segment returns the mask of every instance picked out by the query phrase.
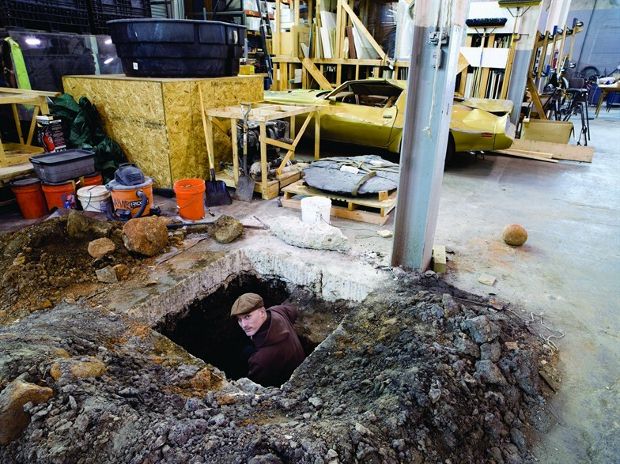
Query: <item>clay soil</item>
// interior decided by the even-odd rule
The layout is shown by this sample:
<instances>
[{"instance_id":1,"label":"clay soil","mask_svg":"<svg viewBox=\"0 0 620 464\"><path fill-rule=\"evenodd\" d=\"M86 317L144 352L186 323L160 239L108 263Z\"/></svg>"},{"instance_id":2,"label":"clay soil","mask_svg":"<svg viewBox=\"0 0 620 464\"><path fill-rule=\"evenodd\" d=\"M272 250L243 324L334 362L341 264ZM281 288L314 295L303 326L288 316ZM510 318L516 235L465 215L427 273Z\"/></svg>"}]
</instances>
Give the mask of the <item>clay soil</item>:
<instances>
[{"instance_id":1,"label":"clay soil","mask_svg":"<svg viewBox=\"0 0 620 464\"><path fill-rule=\"evenodd\" d=\"M134 274L144 260L129 253L123 245L121 235L122 224L115 224L109 237L115 242L116 251L111 255L99 260L93 259L87 252L88 243L98 237L88 237L77 239L69 237L66 230L67 217L58 217L26 228L18 231L0 236L0 267L4 272L0 285L0 293L4 296L0 301L0 325L25 316L34 311L51 308L63 299L71 301L97 293L105 284L98 282L95 271L108 265L125 264Z\"/></svg>"}]
</instances>

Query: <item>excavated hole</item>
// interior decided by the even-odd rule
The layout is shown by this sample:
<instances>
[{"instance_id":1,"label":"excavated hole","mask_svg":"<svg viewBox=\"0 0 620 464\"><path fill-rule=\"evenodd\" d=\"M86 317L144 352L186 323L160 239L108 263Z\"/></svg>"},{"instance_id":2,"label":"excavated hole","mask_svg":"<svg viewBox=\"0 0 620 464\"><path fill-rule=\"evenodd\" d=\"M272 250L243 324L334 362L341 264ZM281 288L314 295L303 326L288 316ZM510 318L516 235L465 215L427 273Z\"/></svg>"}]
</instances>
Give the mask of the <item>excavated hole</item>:
<instances>
[{"instance_id":1,"label":"excavated hole","mask_svg":"<svg viewBox=\"0 0 620 464\"><path fill-rule=\"evenodd\" d=\"M267 307L288 302L296 305L300 310L300 316L294 325L307 357L336 327L350 309L349 301L327 302L304 289L296 288L290 291L285 281L277 278L264 279L253 273L241 274L203 299L192 304L184 311L175 315L167 316L155 326L156 330L187 350L188 352L225 372L227 378L236 380L247 375L247 363L243 356L243 352L251 343L230 314L231 305L243 293L250 292L261 294Z\"/></svg>"}]
</instances>

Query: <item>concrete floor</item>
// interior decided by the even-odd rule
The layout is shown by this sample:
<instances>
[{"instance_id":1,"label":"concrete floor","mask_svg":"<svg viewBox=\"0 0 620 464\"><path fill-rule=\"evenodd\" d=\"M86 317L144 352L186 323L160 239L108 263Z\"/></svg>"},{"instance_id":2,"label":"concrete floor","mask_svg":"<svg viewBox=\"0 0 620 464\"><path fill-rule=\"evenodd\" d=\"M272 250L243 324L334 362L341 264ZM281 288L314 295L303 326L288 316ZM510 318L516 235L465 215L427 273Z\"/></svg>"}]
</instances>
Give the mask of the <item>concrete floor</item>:
<instances>
[{"instance_id":1,"label":"concrete floor","mask_svg":"<svg viewBox=\"0 0 620 464\"><path fill-rule=\"evenodd\" d=\"M484 159L467 157L458 165L447 170L444 179L435 244L444 244L451 252L447 280L463 289L482 294L493 293L513 304L515 312L525 318L536 316L534 326L547 335L565 334L564 338L554 341L560 348L560 366L563 376L562 388L550 403L557 422L539 440L534 451L541 463L616 463L620 452L620 355L618 314L620 292L620 110L613 110L592 122L592 145L597 148L593 164L565 162L554 164L516 158L489 156ZM375 235L378 229L393 227L393 219L382 227L335 219L334 223L352 240L352 256L376 265L388 265L392 241ZM297 211L278 207L277 200L265 202L255 200L251 203L235 202L229 207L212 208L214 212L230 214L248 223L255 214L267 223L273 215L299 216ZM504 225L517 222L524 225L530 234L527 245L516 249L503 244L500 237ZM0 231L26 225L25 221L14 221L16 215L2 215L0 219ZM482 273L497 277L495 287L489 287L477 282ZM541 313L546 327L539 323Z\"/></svg>"}]
</instances>

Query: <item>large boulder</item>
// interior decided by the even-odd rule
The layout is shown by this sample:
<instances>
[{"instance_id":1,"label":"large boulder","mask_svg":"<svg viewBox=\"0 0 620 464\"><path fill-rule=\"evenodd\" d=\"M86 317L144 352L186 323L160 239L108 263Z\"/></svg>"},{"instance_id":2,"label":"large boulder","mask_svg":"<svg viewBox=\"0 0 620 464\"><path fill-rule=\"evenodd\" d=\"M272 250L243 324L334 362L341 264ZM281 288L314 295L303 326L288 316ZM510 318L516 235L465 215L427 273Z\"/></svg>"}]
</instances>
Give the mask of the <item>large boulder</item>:
<instances>
[{"instance_id":1,"label":"large boulder","mask_svg":"<svg viewBox=\"0 0 620 464\"><path fill-rule=\"evenodd\" d=\"M147 256L154 256L160 253L168 244L168 230L166 226L167 220L157 217L146 217L142 218L135 218L128 221L123 228L123 242L128 250Z\"/></svg>"},{"instance_id":2,"label":"large boulder","mask_svg":"<svg viewBox=\"0 0 620 464\"><path fill-rule=\"evenodd\" d=\"M318 225L312 227L296 218L286 217L277 217L272 219L270 225L270 229L273 234L288 244L296 247L323 250L329 250L342 252L346 252L350 250L351 246L346 236L337 228L327 224Z\"/></svg>"},{"instance_id":3,"label":"large boulder","mask_svg":"<svg viewBox=\"0 0 620 464\"><path fill-rule=\"evenodd\" d=\"M48 401L53 395L53 389L26 382L19 378L17 378L7 385L5 389L0 393L0 445L6 445L19 436L28 425L30 421L30 415L24 411L23 406L27 403L39 404Z\"/></svg>"},{"instance_id":4,"label":"large boulder","mask_svg":"<svg viewBox=\"0 0 620 464\"><path fill-rule=\"evenodd\" d=\"M113 225L108 222L98 220L87 216L77 211L73 210L69 213L67 220L67 232L70 237L78 239L90 239L104 237L108 236L113 229Z\"/></svg>"}]
</instances>

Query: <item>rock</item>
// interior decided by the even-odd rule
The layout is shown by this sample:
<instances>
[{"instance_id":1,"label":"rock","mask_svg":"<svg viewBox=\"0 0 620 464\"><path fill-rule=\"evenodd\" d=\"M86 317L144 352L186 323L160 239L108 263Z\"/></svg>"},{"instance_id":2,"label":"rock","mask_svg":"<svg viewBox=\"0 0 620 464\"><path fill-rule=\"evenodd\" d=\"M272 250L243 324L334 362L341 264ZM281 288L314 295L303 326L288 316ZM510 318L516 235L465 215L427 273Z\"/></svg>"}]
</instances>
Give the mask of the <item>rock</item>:
<instances>
[{"instance_id":1,"label":"rock","mask_svg":"<svg viewBox=\"0 0 620 464\"><path fill-rule=\"evenodd\" d=\"M442 303L444 310L445 317L450 317L454 316L460 312L460 308L458 303L454 301L453 297L449 294L446 293L442 295Z\"/></svg>"},{"instance_id":2,"label":"rock","mask_svg":"<svg viewBox=\"0 0 620 464\"><path fill-rule=\"evenodd\" d=\"M499 385L507 385L507 381L499 368L493 363L489 360L484 360L476 362L476 370L475 375L479 378L481 382Z\"/></svg>"},{"instance_id":3,"label":"rock","mask_svg":"<svg viewBox=\"0 0 620 464\"><path fill-rule=\"evenodd\" d=\"M142 218L135 218L128 221L123 228L123 242L128 250L147 256L153 256L161 252L168 243L168 231L166 226L167 221L158 217L146 217Z\"/></svg>"},{"instance_id":4,"label":"rock","mask_svg":"<svg viewBox=\"0 0 620 464\"><path fill-rule=\"evenodd\" d=\"M478 281L479 282L483 284L483 285L492 286L496 283L497 279L493 276L487 274L483 274L479 276Z\"/></svg>"},{"instance_id":5,"label":"rock","mask_svg":"<svg viewBox=\"0 0 620 464\"><path fill-rule=\"evenodd\" d=\"M347 252L351 247L346 236L337 228L325 223L314 227L310 227L299 219L287 217L277 217L272 219L270 226L271 232L287 244L302 248Z\"/></svg>"},{"instance_id":6,"label":"rock","mask_svg":"<svg viewBox=\"0 0 620 464\"><path fill-rule=\"evenodd\" d=\"M113 269L116 275L118 281L125 280L129 277L130 271L128 266L124 264L121 263L114 266L113 265Z\"/></svg>"},{"instance_id":7,"label":"rock","mask_svg":"<svg viewBox=\"0 0 620 464\"><path fill-rule=\"evenodd\" d=\"M50 369L50 374L55 380L59 380L61 377L66 376L70 378L79 378L100 377L106 370L106 365L98 359L91 356L86 356L84 357L73 358L58 360L53 363Z\"/></svg>"},{"instance_id":8,"label":"rock","mask_svg":"<svg viewBox=\"0 0 620 464\"><path fill-rule=\"evenodd\" d=\"M518 224L512 224L505 227L502 233L502 237L505 243L511 246L521 246L527 241L528 235L526 229L522 226Z\"/></svg>"},{"instance_id":9,"label":"rock","mask_svg":"<svg viewBox=\"0 0 620 464\"><path fill-rule=\"evenodd\" d=\"M501 354L501 346L498 341L493 343L485 343L480 346L480 356L481 360L489 360L495 363L500 360Z\"/></svg>"},{"instance_id":10,"label":"rock","mask_svg":"<svg viewBox=\"0 0 620 464\"><path fill-rule=\"evenodd\" d=\"M98 268L95 272L99 282L106 283L114 283L118 282L118 278L116 272L112 266L107 266L99 270Z\"/></svg>"},{"instance_id":11,"label":"rock","mask_svg":"<svg viewBox=\"0 0 620 464\"><path fill-rule=\"evenodd\" d=\"M393 236L393 234L390 230L384 229L377 231L377 235L378 235L383 238L389 238Z\"/></svg>"},{"instance_id":12,"label":"rock","mask_svg":"<svg viewBox=\"0 0 620 464\"><path fill-rule=\"evenodd\" d=\"M441 390L440 388L432 387L429 391L429 399L430 397L432 403L434 404L435 403L440 399L441 395Z\"/></svg>"},{"instance_id":13,"label":"rock","mask_svg":"<svg viewBox=\"0 0 620 464\"><path fill-rule=\"evenodd\" d=\"M487 316L482 315L474 318L465 320L462 324L463 329L470 335L475 342L480 344L492 341L499 335L500 329L498 325L490 321Z\"/></svg>"},{"instance_id":14,"label":"rock","mask_svg":"<svg viewBox=\"0 0 620 464\"><path fill-rule=\"evenodd\" d=\"M6 445L19 436L28 425L30 421L30 415L23 410L26 403L39 404L48 401L54 394L52 389L23 381L22 379L18 378L9 383L0 394L0 445Z\"/></svg>"},{"instance_id":15,"label":"rock","mask_svg":"<svg viewBox=\"0 0 620 464\"><path fill-rule=\"evenodd\" d=\"M67 232L70 237L80 239L107 237L113 229L113 225L107 222L91 218L75 210L71 210L67 219Z\"/></svg>"},{"instance_id":16,"label":"rock","mask_svg":"<svg viewBox=\"0 0 620 464\"><path fill-rule=\"evenodd\" d=\"M254 456L247 461L248 464L282 464L282 461L276 456L270 453L267 454Z\"/></svg>"},{"instance_id":17,"label":"rock","mask_svg":"<svg viewBox=\"0 0 620 464\"><path fill-rule=\"evenodd\" d=\"M222 215L213 223L212 227L211 234L216 241L220 243L231 243L243 234L243 225L236 219L230 216Z\"/></svg>"},{"instance_id":18,"label":"rock","mask_svg":"<svg viewBox=\"0 0 620 464\"><path fill-rule=\"evenodd\" d=\"M504 344L507 350L518 350L519 348L518 343L516 342L505 342L505 344Z\"/></svg>"},{"instance_id":19,"label":"rock","mask_svg":"<svg viewBox=\"0 0 620 464\"><path fill-rule=\"evenodd\" d=\"M516 445L518 449L521 453L525 453L527 450L527 446L525 436L521 430L517 428L513 427L510 431L511 441Z\"/></svg>"},{"instance_id":20,"label":"rock","mask_svg":"<svg viewBox=\"0 0 620 464\"><path fill-rule=\"evenodd\" d=\"M317 397L310 397L308 400L309 403L313 406L318 409L322 407L323 403L321 399Z\"/></svg>"},{"instance_id":21,"label":"rock","mask_svg":"<svg viewBox=\"0 0 620 464\"><path fill-rule=\"evenodd\" d=\"M455 348L461 353L476 358L480 358L480 350L479 346L468 338L464 338L467 336L463 334L461 336L457 336L454 342Z\"/></svg>"},{"instance_id":22,"label":"rock","mask_svg":"<svg viewBox=\"0 0 620 464\"><path fill-rule=\"evenodd\" d=\"M88 252L90 256L96 259L100 259L109 254L112 254L116 249L114 242L108 238L104 237L91 241L88 245Z\"/></svg>"}]
</instances>

